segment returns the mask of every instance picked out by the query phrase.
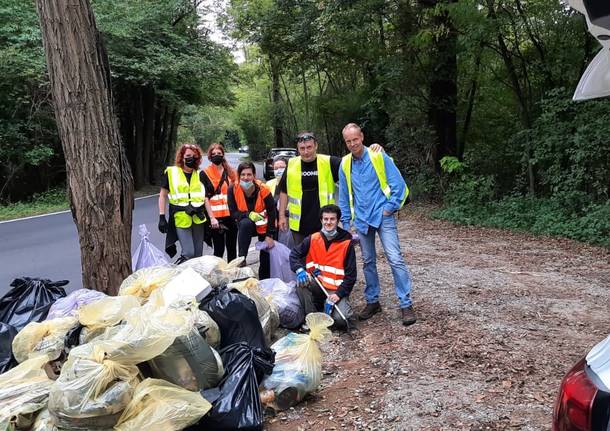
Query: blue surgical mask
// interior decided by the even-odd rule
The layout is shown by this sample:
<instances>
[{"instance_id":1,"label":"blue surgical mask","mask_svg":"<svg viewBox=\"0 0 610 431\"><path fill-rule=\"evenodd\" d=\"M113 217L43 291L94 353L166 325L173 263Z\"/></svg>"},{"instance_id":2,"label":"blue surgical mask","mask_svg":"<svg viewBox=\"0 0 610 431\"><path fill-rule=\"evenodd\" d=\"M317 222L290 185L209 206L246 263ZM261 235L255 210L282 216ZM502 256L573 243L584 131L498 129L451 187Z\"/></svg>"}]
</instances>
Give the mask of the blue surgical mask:
<instances>
[{"instance_id":1,"label":"blue surgical mask","mask_svg":"<svg viewBox=\"0 0 610 431\"><path fill-rule=\"evenodd\" d=\"M275 178L281 178L285 170L285 168L277 168L279 169L275 169L274 172Z\"/></svg>"},{"instance_id":2,"label":"blue surgical mask","mask_svg":"<svg viewBox=\"0 0 610 431\"><path fill-rule=\"evenodd\" d=\"M253 182L252 181L248 181L240 180L240 184L242 188L247 189L249 189L253 184Z\"/></svg>"},{"instance_id":3,"label":"blue surgical mask","mask_svg":"<svg viewBox=\"0 0 610 431\"><path fill-rule=\"evenodd\" d=\"M323 228L322 227L321 231L329 240L337 235L337 230L336 228L332 230L329 231Z\"/></svg>"}]
</instances>

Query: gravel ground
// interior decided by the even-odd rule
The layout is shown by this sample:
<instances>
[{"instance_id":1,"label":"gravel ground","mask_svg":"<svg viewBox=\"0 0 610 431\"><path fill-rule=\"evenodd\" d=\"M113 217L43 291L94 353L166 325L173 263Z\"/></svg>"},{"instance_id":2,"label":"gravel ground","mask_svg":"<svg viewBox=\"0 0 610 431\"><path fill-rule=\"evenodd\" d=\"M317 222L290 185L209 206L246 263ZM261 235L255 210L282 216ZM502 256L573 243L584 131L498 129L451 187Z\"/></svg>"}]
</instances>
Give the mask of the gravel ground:
<instances>
[{"instance_id":1,"label":"gravel ground","mask_svg":"<svg viewBox=\"0 0 610 431\"><path fill-rule=\"evenodd\" d=\"M546 238L494 229L458 226L428 218L430 208L419 207L401 212L399 229L403 251L414 280L413 298L419 321L407 329L400 324L391 273L383 255L378 255L378 267L382 285L382 313L360 324L353 337L340 333L324 345L323 379L320 389L295 408L268 418L266 429L273 430L536 430L550 429L553 405L562 376L581 356L610 333L608 314L610 275L610 251L569 240ZM361 272L351 300L358 308L363 305L363 276Z\"/></svg>"}]
</instances>

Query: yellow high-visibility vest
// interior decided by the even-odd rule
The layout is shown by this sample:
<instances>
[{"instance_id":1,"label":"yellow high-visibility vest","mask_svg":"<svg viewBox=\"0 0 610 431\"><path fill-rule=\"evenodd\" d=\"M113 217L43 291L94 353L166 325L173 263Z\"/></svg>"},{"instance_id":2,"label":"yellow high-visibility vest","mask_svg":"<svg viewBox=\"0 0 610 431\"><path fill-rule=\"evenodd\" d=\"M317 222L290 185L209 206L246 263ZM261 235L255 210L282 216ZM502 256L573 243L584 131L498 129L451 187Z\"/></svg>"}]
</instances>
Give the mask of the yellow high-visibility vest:
<instances>
[{"instance_id":1,"label":"yellow high-visibility vest","mask_svg":"<svg viewBox=\"0 0 610 431\"><path fill-rule=\"evenodd\" d=\"M289 217L289 226L291 230L298 231L300 226L302 199L303 192L302 187L301 156L289 159L286 173ZM335 204L335 184L332 173L330 160L330 156L318 154L316 159L318 175L318 186L320 207L329 204Z\"/></svg>"},{"instance_id":2,"label":"yellow high-visibility vest","mask_svg":"<svg viewBox=\"0 0 610 431\"><path fill-rule=\"evenodd\" d=\"M168 175L169 185L168 199L170 204L179 207L186 207L190 204L193 207L198 208L205 204L205 191L200 179L198 170L193 172L189 183L184 172L181 167L177 166L166 167L165 173ZM190 216L184 211L175 211L174 216L175 226L179 228L189 228L193 223L200 224L206 221L205 217L201 218L196 215Z\"/></svg>"},{"instance_id":3,"label":"yellow high-visibility vest","mask_svg":"<svg viewBox=\"0 0 610 431\"><path fill-rule=\"evenodd\" d=\"M383 152L375 152L367 148L366 148L374 168L381 188L385 196L389 199L391 194L391 189L387 181ZM352 154L350 153L343 157L341 166L346 178L348 188L350 211L351 209L351 219L354 220L355 216L354 211L353 196L351 178L351 172ZM404 204L409 193L408 186L405 185L405 190L404 195L401 200L401 209Z\"/></svg>"}]
</instances>

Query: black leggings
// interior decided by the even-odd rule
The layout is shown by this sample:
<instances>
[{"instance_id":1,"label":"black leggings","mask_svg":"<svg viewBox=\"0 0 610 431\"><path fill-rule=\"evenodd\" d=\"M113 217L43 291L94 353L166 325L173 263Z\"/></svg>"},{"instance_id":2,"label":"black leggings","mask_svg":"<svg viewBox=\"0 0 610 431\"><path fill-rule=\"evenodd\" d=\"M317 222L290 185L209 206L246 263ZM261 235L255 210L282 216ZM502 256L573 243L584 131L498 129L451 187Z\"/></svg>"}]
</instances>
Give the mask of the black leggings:
<instances>
[{"instance_id":1,"label":"black leggings","mask_svg":"<svg viewBox=\"0 0 610 431\"><path fill-rule=\"evenodd\" d=\"M218 222L222 224L228 228L228 230L216 229L211 229L212 242L213 242L214 255L221 258L223 257L226 244L227 256L227 261L229 262L233 260L237 257L237 240L238 232L237 225L233 218L229 217L218 218Z\"/></svg>"},{"instance_id":2,"label":"black leggings","mask_svg":"<svg viewBox=\"0 0 610 431\"><path fill-rule=\"evenodd\" d=\"M256 226L254 222L247 218L244 218L238 222L238 256L248 256L248 251L250 246L252 237L258 237L259 241L265 241L265 235L259 235L256 231ZM259 280L270 278L270 258L269 253L265 250L260 250Z\"/></svg>"}]
</instances>

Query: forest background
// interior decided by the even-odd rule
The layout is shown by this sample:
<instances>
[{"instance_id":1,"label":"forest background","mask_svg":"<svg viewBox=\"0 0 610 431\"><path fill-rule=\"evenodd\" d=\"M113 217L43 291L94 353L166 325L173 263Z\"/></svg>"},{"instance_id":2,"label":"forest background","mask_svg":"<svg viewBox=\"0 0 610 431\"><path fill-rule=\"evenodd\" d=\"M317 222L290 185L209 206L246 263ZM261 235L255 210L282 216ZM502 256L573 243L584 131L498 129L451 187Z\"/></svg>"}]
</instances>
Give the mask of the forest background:
<instances>
[{"instance_id":1,"label":"forest background","mask_svg":"<svg viewBox=\"0 0 610 431\"><path fill-rule=\"evenodd\" d=\"M380 142L394 159L410 185L414 201L442 202L435 216L462 223L501 227L564 236L610 247L610 101L571 102L571 96L585 68L601 46L588 34L583 17L561 1L535 0L232 0L218 5L195 0L93 0L94 11L109 57L117 116L137 189L156 183L164 167L170 163L177 143L192 141L204 147L219 140L232 150L248 144L251 158L260 160L270 147L293 146L297 131L314 130L323 153L342 155L346 152L341 136L342 126L351 121L362 124L367 143ZM30 205L67 206L65 165L54 117L40 31L34 1L0 0L0 215ZM237 63L231 48L212 40L211 28L204 18L211 8L215 11L221 31L239 46L242 59Z\"/></svg>"}]
</instances>

